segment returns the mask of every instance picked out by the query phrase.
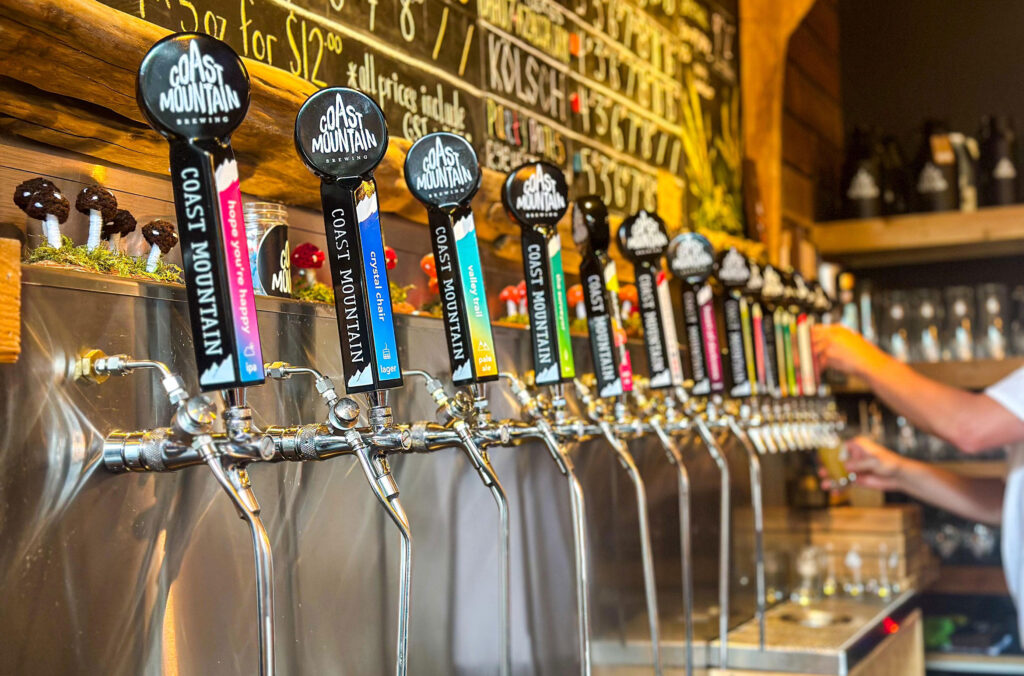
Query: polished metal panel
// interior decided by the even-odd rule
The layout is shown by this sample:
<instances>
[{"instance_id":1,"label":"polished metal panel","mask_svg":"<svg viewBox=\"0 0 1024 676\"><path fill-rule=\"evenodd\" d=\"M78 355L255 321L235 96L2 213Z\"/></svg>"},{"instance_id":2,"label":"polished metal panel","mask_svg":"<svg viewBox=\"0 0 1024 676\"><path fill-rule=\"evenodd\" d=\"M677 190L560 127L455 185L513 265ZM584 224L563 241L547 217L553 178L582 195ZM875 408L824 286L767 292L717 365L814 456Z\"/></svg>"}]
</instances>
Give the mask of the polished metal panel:
<instances>
[{"instance_id":1,"label":"polished metal panel","mask_svg":"<svg viewBox=\"0 0 1024 676\"><path fill-rule=\"evenodd\" d=\"M256 670L255 597L249 534L209 473L197 467L169 474L110 475L101 465L103 437L114 429L133 430L167 424L171 412L157 380L139 375L95 385L69 379L76 355L90 347L164 360L195 389L183 289L30 266L25 271L22 360L0 368L0 599L0 673L249 674ZM256 464L249 469L275 554L278 668L281 673L384 673L393 669L399 540L351 457L321 463ZM459 450L393 457L394 471L415 537L410 648L412 674L497 674L499 544L492 498ZM492 447L490 456L509 496L512 516L512 639L515 674L561 674L577 671L571 523L563 477L538 443L511 449ZM633 638L632 623L646 624L635 509L621 472L608 453L576 452L594 553L594 636L605 642ZM336 323L329 307L260 297L257 306L266 358L314 366L333 376L341 372ZM677 477L653 437L631 443L646 480L664 624L679 627L680 609ZM693 486L698 614L713 614L717 570L703 558L718 529L715 470L702 468L704 451L684 448ZM322 403L307 381L293 379L248 390L256 425L312 423L323 419ZM441 323L431 318L399 316L398 329L403 364L443 374L447 363ZM434 403L421 387L410 385L391 394L397 421L434 419ZM500 366L515 369L529 363L529 343L524 330L496 328ZM495 418L518 417L518 406L501 384L493 384L489 394ZM577 340L578 359L585 359L586 341Z\"/></svg>"}]
</instances>

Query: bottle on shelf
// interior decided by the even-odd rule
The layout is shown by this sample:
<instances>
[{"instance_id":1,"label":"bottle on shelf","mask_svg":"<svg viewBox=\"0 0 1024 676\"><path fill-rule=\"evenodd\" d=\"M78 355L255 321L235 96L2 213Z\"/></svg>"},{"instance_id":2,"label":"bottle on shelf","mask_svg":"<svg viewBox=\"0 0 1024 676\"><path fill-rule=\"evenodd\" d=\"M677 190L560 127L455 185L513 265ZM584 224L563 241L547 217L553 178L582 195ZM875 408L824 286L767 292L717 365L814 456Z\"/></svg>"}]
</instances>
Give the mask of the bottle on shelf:
<instances>
[{"instance_id":1,"label":"bottle on shelf","mask_svg":"<svg viewBox=\"0 0 1024 676\"><path fill-rule=\"evenodd\" d=\"M882 208L884 214L889 215L903 214L909 212L910 190L908 168L901 148L895 136L890 133L881 138L881 169L882 181L881 186Z\"/></svg>"},{"instance_id":2,"label":"bottle on shelf","mask_svg":"<svg viewBox=\"0 0 1024 676\"><path fill-rule=\"evenodd\" d=\"M919 212L937 212L957 209L959 204L956 156L946 125L939 120L929 120L924 123L922 130L920 148L913 164L913 209Z\"/></svg>"},{"instance_id":3,"label":"bottle on shelf","mask_svg":"<svg viewBox=\"0 0 1024 676\"><path fill-rule=\"evenodd\" d=\"M1019 186L1016 166L1018 161L1016 139L1012 118L1004 115L983 116L978 136L980 155L979 159L978 180L980 203L985 206L1007 205L1019 202Z\"/></svg>"},{"instance_id":4,"label":"bottle on shelf","mask_svg":"<svg viewBox=\"0 0 1024 676\"><path fill-rule=\"evenodd\" d=\"M971 361L974 357L974 331L975 303L973 290L969 287L963 286L954 286L945 288L945 306L948 310L947 339L945 354L946 358L958 361Z\"/></svg>"},{"instance_id":5,"label":"bottle on shelf","mask_svg":"<svg viewBox=\"0 0 1024 676\"><path fill-rule=\"evenodd\" d=\"M882 161L879 145L874 134L866 127L856 126L851 133L848 142L846 158L842 173L842 210L844 218L868 218L880 216L882 212Z\"/></svg>"},{"instance_id":6,"label":"bottle on shelf","mask_svg":"<svg viewBox=\"0 0 1024 676\"><path fill-rule=\"evenodd\" d=\"M979 156L977 140L959 132L951 132L949 138L956 157L957 177L957 186L959 198L959 209L964 212L976 211L978 206L977 177L977 164Z\"/></svg>"}]
</instances>

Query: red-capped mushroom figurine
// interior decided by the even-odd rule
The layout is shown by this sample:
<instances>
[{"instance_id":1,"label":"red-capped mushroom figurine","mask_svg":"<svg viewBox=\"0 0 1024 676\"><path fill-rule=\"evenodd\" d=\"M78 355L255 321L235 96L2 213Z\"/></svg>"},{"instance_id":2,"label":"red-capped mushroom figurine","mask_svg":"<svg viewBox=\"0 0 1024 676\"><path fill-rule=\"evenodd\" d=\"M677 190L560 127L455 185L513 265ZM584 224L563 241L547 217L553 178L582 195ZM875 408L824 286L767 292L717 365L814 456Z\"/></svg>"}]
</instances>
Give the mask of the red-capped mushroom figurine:
<instances>
[{"instance_id":1,"label":"red-capped mushroom figurine","mask_svg":"<svg viewBox=\"0 0 1024 676\"><path fill-rule=\"evenodd\" d=\"M517 307L519 316L527 316L527 293L525 279L516 286L518 297L518 303Z\"/></svg>"},{"instance_id":2,"label":"red-capped mushroom figurine","mask_svg":"<svg viewBox=\"0 0 1024 676\"><path fill-rule=\"evenodd\" d=\"M505 303L506 312L506 316L511 317L517 314L517 310L518 292L516 286L510 285L503 288L499 295L499 300Z\"/></svg>"},{"instance_id":3,"label":"red-capped mushroom figurine","mask_svg":"<svg viewBox=\"0 0 1024 676\"><path fill-rule=\"evenodd\" d=\"M317 282L315 270L321 268L326 258L325 253L312 243L306 242L295 247L291 254L291 263L293 268L300 271L304 285L311 288Z\"/></svg>"},{"instance_id":4,"label":"red-capped mushroom figurine","mask_svg":"<svg viewBox=\"0 0 1024 676\"><path fill-rule=\"evenodd\" d=\"M91 252L99 246L101 239L101 233L104 223L112 221L116 216L118 209L116 198L110 191L98 185L85 186L79 193L75 205L75 209L89 217L89 227L86 248Z\"/></svg>"},{"instance_id":5,"label":"red-capped mushroom figurine","mask_svg":"<svg viewBox=\"0 0 1024 676\"><path fill-rule=\"evenodd\" d=\"M398 258L397 252L391 246L385 246L384 251L386 266L386 270L392 270L397 266Z\"/></svg>"},{"instance_id":6,"label":"red-capped mushroom figurine","mask_svg":"<svg viewBox=\"0 0 1024 676\"><path fill-rule=\"evenodd\" d=\"M128 235L136 230L137 222L134 216L127 209L117 209L115 214L111 220L103 224L101 231L101 237L107 241L111 250L117 252L120 248L120 242Z\"/></svg>"},{"instance_id":7,"label":"red-capped mushroom figurine","mask_svg":"<svg viewBox=\"0 0 1024 676\"><path fill-rule=\"evenodd\" d=\"M63 245L59 226L67 220L70 210L70 205L68 201L54 184L48 180L40 177L23 182L16 187L14 198L15 204L20 208L30 217L41 221L43 231L49 246L59 248Z\"/></svg>"},{"instance_id":8,"label":"red-capped mushroom figurine","mask_svg":"<svg viewBox=\"0 0 1024 676\"><path fill-rule=\"evenodd\" d=\"M624 284L619 288L618 296L621 302L622 313L624 317L628 317L634 313L639 311L638 304L638 296L636 287L631 284Z\"/></svg>"},{"instance_id":9,"label":"red-capped mushroom figurine","mask_svg":"<svg viewBox=\"0 0 1024 676\"><path fill-rule=\"evenodd\" d=\"M582 284L573 284L567 291L567 300L569 305L574 308L577 319L586 319L586 308L584 304L584 293Z\"/></svg>"},{"instance_id":10,"label":"red-capped mushroom figurine","mask_svg":"<svg viewBox=\"0 0 1024 676\"><path fill-rule=\"evenodd\" d=\"M156 271L157 265L161 255L166 255L177 243L178 239L174 226L169 222L162 220L154 220L142 227L141 232L146 242L151 246L146 265L146 271L151 273Z\"/></svg>"}]
</instances>

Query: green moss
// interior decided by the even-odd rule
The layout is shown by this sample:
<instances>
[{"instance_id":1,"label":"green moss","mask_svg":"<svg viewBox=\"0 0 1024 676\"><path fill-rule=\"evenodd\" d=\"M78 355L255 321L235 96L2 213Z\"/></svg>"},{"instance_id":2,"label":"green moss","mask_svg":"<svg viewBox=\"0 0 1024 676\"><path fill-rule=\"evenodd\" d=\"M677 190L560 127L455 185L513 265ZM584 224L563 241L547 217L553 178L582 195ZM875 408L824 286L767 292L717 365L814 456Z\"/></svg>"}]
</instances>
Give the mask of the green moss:
<instances>
[{"instance_id":1,"label":"green moss","mask_svg":"<svg viewBox=\"0 0 1024 676\"><path fill-rule=\"evenodd\" d=\"M156 269L153 273L146 271L147 256L134 257L122 252L109 249L105 242L91 252L84 245L76 246L69 237L63 236L61 247L57 248L45 244L37 247L30 252L27 260L29 264L48 262L79 268L94 272L130 278L138 278L160 282L181 284L183 280L181 268L174 264L158 261Z\"/></svg>"},{"instance_id":2,"label":"green moss","mask_svg":"<svg viewBox=\"0 0 1024 676\"><path fill-rule=\"evenodd\" d=\"M317 281L311 286L302 282L297 278L293 282L292 294L295 298L306 301L333 304L335 300L333 289ZM400 286L391 281L390 288L393 303L398 304L406 301L409 292L416 285Z\"/></svg>"}]
</instances>

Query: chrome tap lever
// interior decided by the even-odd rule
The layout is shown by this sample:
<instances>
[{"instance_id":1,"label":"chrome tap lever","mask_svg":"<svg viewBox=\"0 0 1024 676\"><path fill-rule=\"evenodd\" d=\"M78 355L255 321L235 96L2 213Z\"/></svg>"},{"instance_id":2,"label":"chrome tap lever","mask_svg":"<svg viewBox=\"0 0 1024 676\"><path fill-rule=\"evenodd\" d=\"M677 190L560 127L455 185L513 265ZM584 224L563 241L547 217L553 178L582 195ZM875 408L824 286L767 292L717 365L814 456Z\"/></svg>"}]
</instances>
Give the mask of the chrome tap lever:
<instances>
[{"instance_id":1,"label":"chrome tap lever","mask_svg":"<svg viewBox=\"0 0 1024 676\"><path fill-rule=\"evenodd\" d=\"M382 452L365 441L364 434L355 428L359 413L359 405L348 397L342 399L337 407L338 418L343 430L343 436L357 458L371 489L399 531L401 538L401 554L399 578L399 599L395 672L397 676L406 676L408 665L408 646L412 561L412 539L409 519L399 499L399 491L386 457Z\"/></svg>"},{"instance_id":2,"label":"chrome tap lever","mask_svg":"<svg viewBox=\"0 0 1024 676\"><path fill-rule=\"evenodd\" d=\"M603 404L591 396L589 388L579 379L575 379L574 384L576 392L591 418L599 427L602 435L612 449L634 485L641 542L641 552L647 610L651 637L655 673L660 675L662 671L660 652L660 621L657 602L657 593L645 485L635 461L626 444L614 432L611 421L604 415Z\"/></svg>"},{"instance_id":3,"label":"chrome tap lever","mask_svg":"<svg viewBox=\"0 0 1024 676\"><path fill-rule=\"evenodd\" d=\"M271 676L274 672L274 651L275 621L272 552L268 535L260 515L260 507L253 492L246 469L234 461L221 456L210 435L202 434L196 437L193 445L211 470L218 483L231 499L241 517L249 526L253 545L257 588L257 610L259 622L260 674Z\"/></svg>"},{"instance_id":4,"label":"chrome tap lever","mask_svg":"<svg viewBox=\"0 0 1024 676\"><path fill-rule=\"evenodd\" d=\"M588 676L592 673L591 644L589 605L589 556L585 517L585 503L582 487L574 471L574 466L568 450L560 441L551 422L545 418L540 406L523 381L513 374L502 371L498 376L509 383L510 390L519 402L523 412L534 424L537 434L569 483L570 509L573 533L577 608L578 648L581 661L581 675Z\"/></svg>"},{"instance_id":5,"label":"chrome tap lever","mask_svg":"<svg viewBox=\"0 0 1024 676\"><path fill-rule=\"evenodd\" d=\"M660 415L656 414L649 417L648 421L659 440L671 464L677 469L682 570L683 606L684 612L685 636L686 676L692 676L694 660L693 645L693 582L691 528L691 496L689 476L681 452L666 430Z\"/></svg>"},{"instance_id":6,"label":"chrome tap lever","mask_svg":"<svg viewBox=\"0 0 1024 676\"><path fill-rule=\"evenodd\" d=\"M499 538L500 549L499 592L501 671L503 675L511 674L512 659L511 650L510 588L511 548L510 512L507 496L485 450L480 447L472 427L467 421L474 419L476 411L471 398L466 392L460 391L450 398L446 394L442 383L425 371L415 370L406 370L403 375L422 377L429 392L445 422L456 432L462 448L485 485L490 491L498 508L500 529Z\"/></svg>"}]
</instances>

